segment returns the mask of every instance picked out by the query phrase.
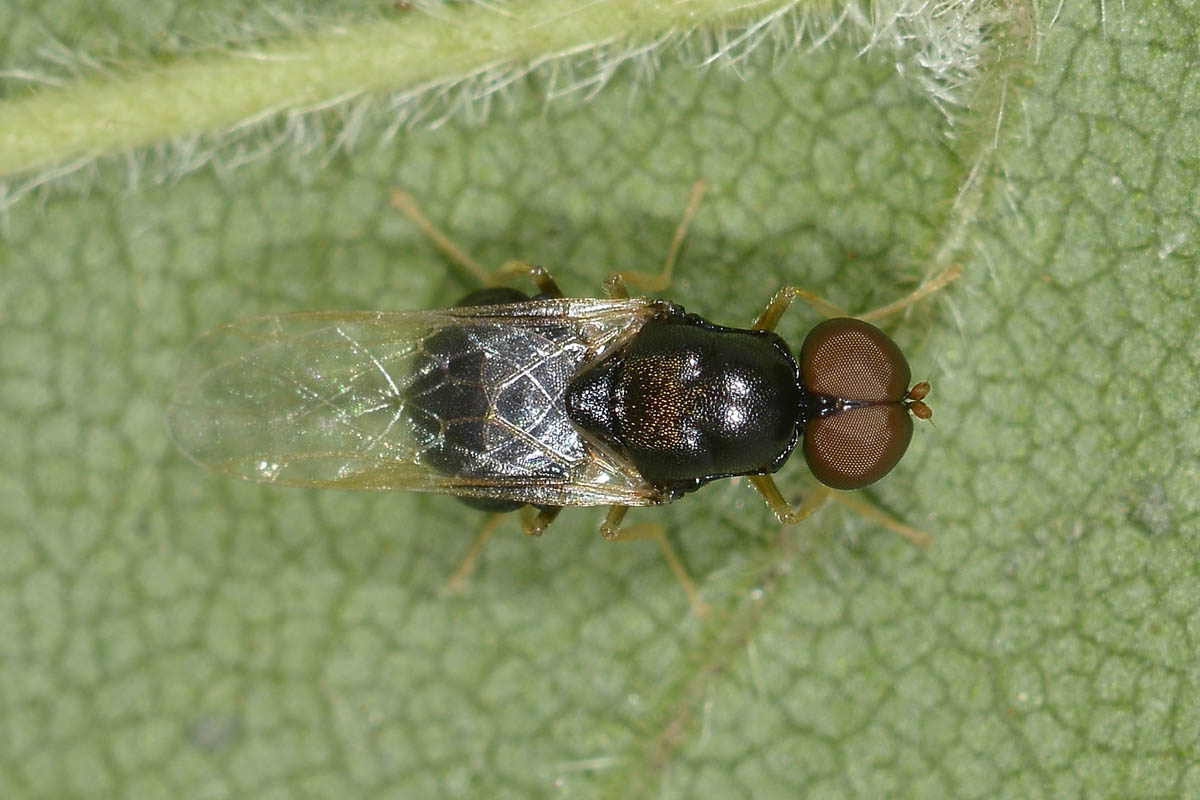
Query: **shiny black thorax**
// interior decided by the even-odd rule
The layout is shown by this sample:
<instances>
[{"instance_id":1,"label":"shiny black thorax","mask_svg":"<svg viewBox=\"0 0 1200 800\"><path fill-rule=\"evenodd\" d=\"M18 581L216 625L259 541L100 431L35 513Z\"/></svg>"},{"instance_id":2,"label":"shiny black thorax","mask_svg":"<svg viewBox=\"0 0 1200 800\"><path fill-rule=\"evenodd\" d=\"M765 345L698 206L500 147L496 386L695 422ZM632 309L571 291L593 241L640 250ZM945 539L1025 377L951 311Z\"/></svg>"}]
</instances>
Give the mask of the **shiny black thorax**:
<instances>
[{"instance_id":1,"label":"shiny black thorax","mask_svg":"<svg viewBox=\"0 0 1200 800\"><path fill-rule=\"evenodd\" d=\"M772 473L784 463L796 445L806 400L800 387L798 366L785 342L775 333L722 327L682 312L648 323L623 347L580 371L569 383L566 397L568 416L579 430L632 463L646 480L688 492L711 480L727 476Z\"/></svg>"}]
</instances>

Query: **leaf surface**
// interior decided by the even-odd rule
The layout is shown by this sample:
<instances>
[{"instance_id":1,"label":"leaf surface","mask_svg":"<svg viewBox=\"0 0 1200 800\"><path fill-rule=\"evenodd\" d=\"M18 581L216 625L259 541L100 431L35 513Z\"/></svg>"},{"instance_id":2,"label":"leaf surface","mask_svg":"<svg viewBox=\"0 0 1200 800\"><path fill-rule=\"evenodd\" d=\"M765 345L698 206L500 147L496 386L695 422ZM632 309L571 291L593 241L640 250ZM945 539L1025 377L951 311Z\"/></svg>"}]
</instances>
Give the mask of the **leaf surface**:
<instances>
[{"instance_id":1,"label":"leaf surface","mask_svg":"<svg viewBox=\"0 0 1200 800\"><path fill-rule=\"evenodd\" d=\"M1198 330L1197 259L1200 131L1192 12L1177 4L1067 4L996 22L972 107L948 123L907 50L860 52L851 35L774 60L760 47L733 68L695 69L665 50L653 79L626 65L596 97L544 104L546 73L526 77L477 121L464 113L385 137L396 116L383 103L363 106L352 143L336 140L349 118L339 110L307 119L308 149L287 137L236 168L239 144L214 145L212 166L181 170L174 140L170 183L130 172L154 156L103 160L8 207L0 234L0 556L0 793L7 797L880 797L1161 797L1199 794L1197 701ZM719 482L673 506L630 514L664 523L715 614L699 623L653 543L606 545L596 533L601 511L565 512L541 541L526 541L511 522L492 539L462 597L444 591L483 517L448 498L274 489L202 473L170 447L163 418L181 351L206 328L245 315L324 309L439 307L475 286L387 202L400 185L480 263L517 258L547 265L569 295L595 295L608 271L660 265L694 179L710 182L667 296L719 324L749 325L779 285L797 283L856 313L895 299L953 258L964 275L950 290L885 324L933 389L936 430L922 426L906 459L866 497L935 538L921 551L835 504L802 526L782 532L746 483ZM87 15L81 5L0 4L0 69L32 70L53 38L125 56L133 73L157 58L154 42L212 38L211 19L183 5L114 4ZM232 1L210 12L254 32L262 13ZM779 475L785 494L797 499L811 486L798 460ZM796 343L817 315L796 308L781 328ZM351 4L330 4L325 19L361 22ZM0 91L6 104L29 94L12 76Z\"/></svg>"}]
</instances>

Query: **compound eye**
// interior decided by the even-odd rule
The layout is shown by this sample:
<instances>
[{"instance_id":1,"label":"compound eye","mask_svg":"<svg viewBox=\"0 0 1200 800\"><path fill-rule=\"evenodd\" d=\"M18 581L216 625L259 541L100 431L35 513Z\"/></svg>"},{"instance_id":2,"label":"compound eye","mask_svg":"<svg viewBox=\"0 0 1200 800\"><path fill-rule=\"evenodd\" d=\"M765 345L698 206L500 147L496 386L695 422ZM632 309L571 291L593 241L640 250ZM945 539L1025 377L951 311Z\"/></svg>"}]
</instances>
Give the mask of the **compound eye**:
<instances>
[{"instance_id":1,"label":"compound eye","mask_svg":"<svg viewBox=\"0 0 1200 800\"><path fill-rule=\"evenodd\" d=\"M913 423L906 408L898 403L881 405L861 406L809 421L804 434L803 451L810 470L818 480L834 489L845 490L862 488L882 478L896 465L907 449L913 433Z\"/></svg>"},{"instance_id":2,"label":"compound eye","mask_svg":"<svg viewBox=\"0 0 1200 800\"><path fill-rule=\"evenodd\" d=\"M804 341L800 353L801 383L809 393L847 400L874 403L897 403L905 398L911 376L909 365L897 345L883 332L871 324L853 318L836 318L822 321L812 329Z\"/></svg>"}]
</instances>

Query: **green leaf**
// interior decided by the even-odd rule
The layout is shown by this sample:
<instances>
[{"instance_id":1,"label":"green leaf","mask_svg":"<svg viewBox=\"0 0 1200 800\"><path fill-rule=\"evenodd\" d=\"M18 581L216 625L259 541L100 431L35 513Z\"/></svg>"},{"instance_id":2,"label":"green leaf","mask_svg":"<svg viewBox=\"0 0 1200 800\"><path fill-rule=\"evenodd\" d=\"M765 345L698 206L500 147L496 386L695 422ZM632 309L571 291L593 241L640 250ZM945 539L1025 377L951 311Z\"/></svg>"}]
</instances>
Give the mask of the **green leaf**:
<instances>
[{"instance_id":1,"label":"green leaf","mask_svg":"<svg viewBox=\"0 0 1200 800\"><path fill-rule=\"evenodd\" d=\"M955 797L1188 796L1200 792L1197 672L1197 367L1198 111L1193 12L1167 4L1114 3L1044 9L996 8L981 29L976 6L912 39L924 16L883 13L858 25L855 6L821 49L752 47L700 71L694 62L737 34L715 25L649 53L661 65L651 77L628 61L595 96L544 102L553 76L603 74L585 55L533 73L464 112L474 82L406 107L448 112L445 123L390 131L399 113L381 100L278 120L229 139L229 121L204 123L200 145L174 132L128 158L92 160L65 181L30 156L11 180L0 236L0 793L6 797L796 797ZM484 519L450 498L306 491L240 484L204 473L172 450L162 419L182 349L206 328L243 315L315 309L430 307L450 303L473 283L388 205L388 190L401 185L481 264L521 258L549 266L568 294L595 294L608 271L661 264L693 180L710 183L667 296L720 324L747 325L781 284L798 283L855 312L896 299L953 259L964 267L958 284L886 324L933 389L936 430L923 425L903 463L866 497L935 538L923 551L834 504L803 525L782 531L745 482L718 482L676 504L629 517L662 522L715 613L700 623L654 544L605 545L596 533L600 510L567 510L539 542L506 525L485 549L462 597L444 588ZM337 24L371 28L393 5L362 15L348 2L292 25L235 2L168 13L115 2L105 15L73 6L0 5L0 117L32 99L54 108L54 90L26 91L17 77L53 72L43 59L56 38L105 57L83 81L150 80L165 64L197 58L187 43L220 41L205 57L227 65L228 43L286 44ZM811 486L798 460L778 476L791 499ZM795 343L816 315L796 308L781 327ZM79 154L59 145L47 158L61 166Z\"/></svg>"}]
</instances>

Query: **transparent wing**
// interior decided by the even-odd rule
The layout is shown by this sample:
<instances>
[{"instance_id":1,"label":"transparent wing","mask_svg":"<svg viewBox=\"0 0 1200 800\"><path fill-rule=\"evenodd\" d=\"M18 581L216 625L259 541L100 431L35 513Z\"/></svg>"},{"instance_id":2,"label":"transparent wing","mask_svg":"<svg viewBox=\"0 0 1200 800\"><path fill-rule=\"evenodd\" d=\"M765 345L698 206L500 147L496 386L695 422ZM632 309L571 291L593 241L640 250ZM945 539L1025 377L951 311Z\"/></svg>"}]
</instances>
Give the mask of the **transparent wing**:
<instances>
[{"instance_id":1,"label":"transparent wing","mask_svg":"<svg viewBox=\"0 0 1200 800\"><path fill-rule=\"evenodd\" d=\"M209 469L246 480L296 486L428 491L550 505L650 505L665 499L632 468L582 440L567 419L564 395L569 378L581 367L636 333L658 311L651 300L561 299L483 307L414 312L321 312L244 319L211 330L189 349L167 419L171 435L184 454Z\"/></svg>"}]
</instances>

